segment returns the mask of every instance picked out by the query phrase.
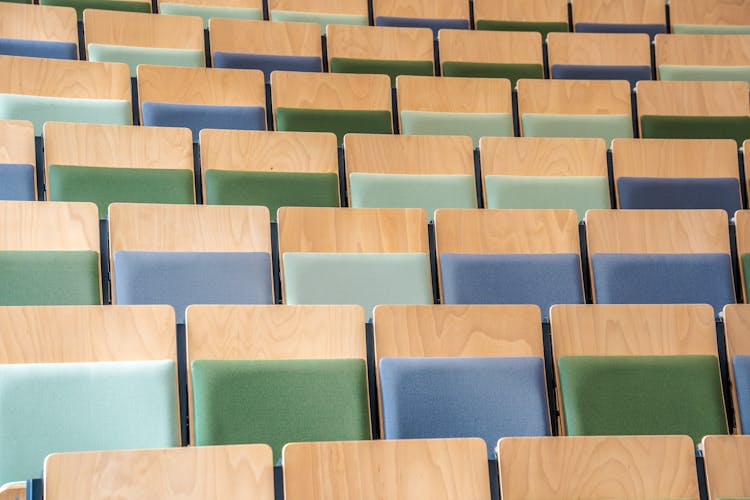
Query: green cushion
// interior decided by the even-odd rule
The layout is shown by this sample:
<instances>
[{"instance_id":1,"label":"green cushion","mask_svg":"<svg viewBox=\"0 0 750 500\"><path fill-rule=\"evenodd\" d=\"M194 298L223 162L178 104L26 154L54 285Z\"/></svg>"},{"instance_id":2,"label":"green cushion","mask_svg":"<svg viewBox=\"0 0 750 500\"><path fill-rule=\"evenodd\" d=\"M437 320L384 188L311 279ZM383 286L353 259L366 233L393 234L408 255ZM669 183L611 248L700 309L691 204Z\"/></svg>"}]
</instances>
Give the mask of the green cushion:
<instances>
[{"instance_id":1,"label":"green cushion","mask_svg":"<svg viewBox=\"0 0 750 500\"><path fill-rule=\"evenodd\" d=\"M330 63L330 71L334 73L380 74L385 74L390 76L391 80L391 85L395 87L395 80L398 75L434 76L434 65L432 60L423 61L385 60L332 57Z\"/></svg>"},{"instance_id":2,"label":"green cushion","mask_svg":"<svg viewBox=\"0 0 750 500\"><path fill-rule=\"evenodd\" d=\"M271 21L294 22L308 22L320 24L322 37L326 34L326 28L328 24L368 25L369 21L367 15L356 15L295 11L273 10L269 12Z\"/></svg>"},{"instance_id":3,"label":"green cushion","mask_svg":"<svg viewBox=\"0 0 750 500\"><path fill-rule=\"evenodd\" d=\"M568 22L530 22L512 21L492 20L478 19L476 22L476 30L507 31L525 31L540 32L542 36L542 41L546 40L548 32L568 32Z\"/></svg>"},{"instance_id":4,"label":"green cushion","mask_svg":"<svg viewBox=\"0 0 750 500\"><path fill-rule=\"evenodd\" d=\"M749 289L750 281L750 254L746 253L741 255L741 260L743 269L744 277L744 285L746 293L750 293L750 287Z\"/></svg>"},{"instance_id":5,"label":"green cushion","mask_svg":"<svg viewBox=\"0 0 750 500\"><path fill-rule=\"evenodd\" d=\"M750 34L750 25L699 25L677 24L673 24L671 31L672 33L681 34Z\"/></svg>"},{"instance_id":6,"label":"green cushion","mask_svg":"<svg viewBox=\"0 0 750 500\"><path fill-rule=\"evenodd\" d=\"M276 111L276 130L284 131L331 132L337 135L339 145L343 144L343 138L346 133L363 133L392 134L392 120L390 111L384 110L331 110L300 108L290 108L278 107Z\"/></svg>"},{"instance_id":7,"label":"green cushion","mask_svg":"<svg viewBox=\"0 0 750 500\"><path fill-rule=\"evenodd\" d=\"M267 443L273 448L274 460L280 459L282 447L289 442L346 440L366 440L370 438L370 427L365 362L361 359L322 359L318 360L196 360L192 362L192 384L194 407L193 421L196 446L254 443Z\"/></svg>"},{"instance_id":8,"label":"green cushion","mask_svg":"<svg viewBox=\"0 0 750 500\"><path fill-rule=\"evenodd\" d=\"M568 435L626 435L683 434L691 436L697 445L706 434L728 434L718 361L715 356L697 355L693 356L561 356L558 361L559 377L566 431Z\"/></svg>"},{"instance_id":9,"label":"green cushion","mask_svg":"<svg viewBox=\"0 0 750 500\"><path fill-rule=\"evenodd\" d=\"M459 113L415 111L404 110L400 112L402 134L433 135L464 135L472 137L474 143L474 147L478 147L479 139L483 136L513 136L513 124L512 113Z\"/></svg>"},{"instance_id":10,"label":"green cushion","mask_svg":"<svg viewBox=\"0 0 750 500\"><path fill-rule=\"evenodd\" d=\"M94 251L0 251L0 305L100 305L99 254Z\"/></svg>"},{"instance_id":11,"label":"green cushion","mask_svg":"<svg viewBox=\"0 0 750 500\"><path fill-rule=\"evenodd\" d=\"M151 13L151 2L145 1L110 0L40 0L40 5L61 6L72 7L76 10L79 22L83 20L83 11L86 9L96 9L134 12Z\"/></svg>"},{"instance_id":12,"label":"green cushion","mask_svg":"<svg viewBox=\"0 0 750 500\"><path fill-rule=\"evenodd\" d=\"M739 148L745 139L750 138L750 116L719 117L709 116L671 116L641 115L641 136L645 138L696 138L713 139L724 138L735 139Z\"/></svg>"},{"instance_id":13,"label":"green cushion","mask_svg":"<svg viewBox=\"0 0 750 500\"><path fill-rule=\"evenodd\" d=\"M48 196L50 201L89 201L98 205L100 219L106 218L109 204L113 202L194 204L193 172L185 169L116 168L53 165L48 166Z\"/></svg>"},{"instance_id":14,"label":"green cushion","mask_svg":"<svg viewBox=\"0 0 750 500\"><path fill-rule=\"evenodd\" d=\"M431 222L436 208L476 208L478 203L474 175L408 175L386 174L352 173L349 177L351 207L388 208L423 208Z\"/></svg>"},{"instance_id":15,"label":"green cushion","mask_svg":"<svg viewBox=\"0 0 750 500\"><path fill-rule=\"evenodd\" d=\"M750 83L750 66L700 66L678 65L659 65L659 74L660 80L704 81L744 81Z\"/></svg>"},{"instance_id":16,"label":"green cushion","mask_svg":"<svg viewBox=\"0 0 750 500\"><path fill-rule=\"evenodd\" d=\"M278 208L284 206L339 207L339 191L338 176L333 173L299 173L277 172L242 172L218 170L206 170L204 176L206 195L205 204L240 205L262 205L268 207L274 221Z\"/></svg>"},{"instance_id":17,"label":"green cushion","mask_svg":"<svg viewBox=\"0 0 750 500\"><path fill-rule=\"evenodd\" d=\"M524 209L528 208L545 209L555 209L566 208L576 210L580 221L588 209L607 209L611 207L608 181L607 177L588 176L522 176L488 175L485 179L485 191L487 203L487 208L498 209Z\"/></svg>"},{"instance_id":18,"label":"green cushion","mask_svg":"<svg viewBox=\"0 0 750 500\"><path fill-rule=\"evenodd\" d=\"M121 62L129 65L131 78L137 78L137 66L141 64L164 65L190 67L205 67L205 58L203 50L144 47L134 47L89 43L87 47L89 60L103 62Z\"/></svg>"},{"instance_id":19,"label":"green cushion","mask_svg":"<svg viewBox=\"0 0 750 500\"><path fill-rule=\"evenodd\" d=\"M497 78L508 78L511 82L511 87L515 87L518 79L523 78L544 78L543 73L543 68L541 64L505 64L468 62L446 61L442 63L442 72L443 76L454 77L474 77Z\"/></svg>"},{"instance_id":20,"label":"green cushion","mask_svg":"<svg viewBox=\"0 0 750 500\"><path fill-rule=\"evenodd\" d=\"M123 100L85 99L7 94L0 94L0 119L6 119L27 120L33 123L36 136L42 136L44 123L48 121L58 121L80 123L90 123L120 125L132 125L132 111L131 102Z\"/></svg>"},{"instance_id":21,"label":"green cushion","mask_svg":"<svg viewBox=\"0 0 750 500\"><path fill-rule=\"evenodd\" d=\"M241 19L248 20L263 20L263 13L261 8L250 8L230 7L203 5L196 5L176 3L161 2L159 6L160 13L165 14L178 15L197 16L202 18L204 23L204 29L208 29L209 18Z\"/></svg>"},{"instance_id":22,"label":"green cushion","mask_svg":"<svg viewBox=\"0 0 750 500\"><path fill-rule=\"evenodd\" d=\"M178 446L179 428L177 410L176 369L173 360L155 361L80 363L21 364L0 365L0 450L0 483L41 477L45 456L53 452L63 452L173 447Z\"/></svg>"},{"instance_id":23,"label":"green cushion","mask_svg":"<svg viewBox=\"0 0 750 500\"><path fill-rule=\"evenodd\" d=\"M608 146L614 138L633 138L633 127L630 115L569 115L526 113L522 115L523 135L529 137L570 137L603 138Z\"/></svg>"}]
</instances>

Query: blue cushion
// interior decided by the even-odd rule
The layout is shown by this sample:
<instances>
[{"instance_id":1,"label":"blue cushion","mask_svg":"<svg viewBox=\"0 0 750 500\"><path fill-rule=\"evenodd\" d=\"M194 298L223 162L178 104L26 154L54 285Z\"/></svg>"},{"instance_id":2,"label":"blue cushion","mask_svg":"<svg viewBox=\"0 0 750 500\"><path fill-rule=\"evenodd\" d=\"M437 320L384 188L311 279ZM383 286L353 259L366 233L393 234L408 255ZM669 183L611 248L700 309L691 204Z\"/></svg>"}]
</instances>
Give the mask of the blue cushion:
<instances>
[{"instance_id":1,"label":"blue cushion","mask_svg":"<svg viewBox=\"0 0 750 500\"><path fill-rule=\"evenodd\" d=\"M740 187L738 179L732 178L661 178L639 177L619 177L618 182L618 189L620 201L620 207L624 209L725 209L731 218L741 207Z\"/></svg>"},{"instance_id":2,"label":"blue cushion","mask_svg":"<svg viewBox=\"0 0 750 500\"><path fill-rule=\"evenodd\" d=\"M546 436L550 431L544 365L540 357L468 357L464 358L384 358L380 360L380 374L384 430L386 439L481 437L487 442L488 454L493 457L498 438L508 436Z\"/></svg>"},{"instance_id":3,"label":"blue cushion","mask_svg":"<svg viewBox=\"0 0 750 500\"><path fill-rule=\"evenodd\" d=\"M536 304L540 306L543 316L547 317L549 309L553 304L576 304L583 303L583 292L579 254L453 254L447 253L440 256L440 262L442 271L443 303L450 304Z\"/></svg>"},{"instance_id":4,"label":"blue cushion","mask_svg":"<svg viewBox=\"0 0 750 500\"><path fill-rule=\"evenodd\" d=\"M666 24L645 24L593 23L575 23L575 32L590 33L644 33L649 35L652 41L656 34L661 34L666 33Z\"/></svg>"},{"instance_id":5,"label":"blue cushion","mask_svg":"<svg viewBox=\"0 0 750 500\"><path fill-rule=\"evenodd\" d=\"M735 388L736 388L739 418L743 434L750 434L750 355L738 355L733 357L732 361L734 369Z\"/></svg>"},{"instance_id":6,"label":"blue cushion","mask_svg":"<svg viewBox=\"0 0 750 500\"><path fill-rule=\"evenodd\" d=\"M143 102L141 106L143 119L143 125L152 126L185 127L191 129L193 136L193 142L198 142L200 130L207 128L214 129L259 130L266 130L266 116L265 109L261 106L227 106L182 104L155 102Z\"/></svg>"},{"instance_id":7,"label":"blue cushion","mask_svg":"<svg viewBox=\"0 0 750 500\"><path fill-rule=\"evenodd\" d=\"M434 38L436 38L440 29L458 29L469 30L469 23L467 19L441 19L419 18L388 16L377 16L375 19L375 26L403 27L424 27L432 29Z\"/></svg>"},{"instance_id":8,"label":"blue cushion","mask_svg":"<svg viewBox=\"0 0 750 500\"><path fill-rule=\"evenodd\" d=\"M7 55L57 59L78 60L78 49L75 43L69 42L38 40L26 40L7 38L0 38L0 54Z\"/></svg>"},{"instance_id":9,"label":"blue cushion","mask_svg":"<svg viewBox=\"0 0 750 500\"><path fill-rule=\"evenodd\" d=\"M169 304L175 308L177 323L184 323L185 308L192 304L271 304L273 300L271 280L271 260L268 253L260 252L175 252L119 251L114 254L115 294L116 304Z\"/></svg>"},{"instance_id":10,"label":"blue cushion","mask_svg":"<svg viewBox=\"0 0 750 500\"><path fill-rule=\"evenodd\" d=\"M270 83L270 75L272 71L287 71L318 72L322 72L322 60L320 57L308 56L294 56L240 53L217 51L213 53L213 65L217 68L256 69L264 72L266 83Z\"/></svg>"},{"instance_id":11,"label":"blue cushion","mask_svg":"<svg viewBox=\"0 0 750 500\"><path fill-rule=\"evenodd\" d=\"M717 315L726 304L735 303L730 255L721 253L689 254L633 254L597 253L591 256L597 303L624 304L632 303L641 304L706 303L713 306Z\"/></svg>"},{"instance_id":12,"label":"blue cushion","mask_svg":"<svg viewBox=\"0 0 750 500\"><path fill-rule=\"evenodd\" d=\"M651 66L601 65L563 64L555 64L551 66L554 79L606 80L628 80L633 88L639 80L652 80Z\"/></svg>"},{"instance_id":13,"label":"blue cushion","mask_svg":"<svg viewBox=\"0 0 750 500\"><path fill-rule=\"evenodd\" d=\"M36 199L35 188L34 166L27 164L0 164L0 200L9 200L32 201Z\"/></svg>"}]
</instances>

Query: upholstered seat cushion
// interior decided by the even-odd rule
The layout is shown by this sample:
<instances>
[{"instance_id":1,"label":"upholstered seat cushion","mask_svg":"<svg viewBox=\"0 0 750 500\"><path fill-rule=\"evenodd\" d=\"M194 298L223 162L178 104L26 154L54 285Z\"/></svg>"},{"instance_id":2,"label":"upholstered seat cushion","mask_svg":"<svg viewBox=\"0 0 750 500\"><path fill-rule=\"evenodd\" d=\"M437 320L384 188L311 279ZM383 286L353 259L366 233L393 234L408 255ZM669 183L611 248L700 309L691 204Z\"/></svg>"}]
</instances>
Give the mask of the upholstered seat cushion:
<instances>
[{"instance_id":1,"label":"upholstered seat cushion","mask_svg":"<svg viewBox=\"0 0 750 500\"><path fill-rule=\"evenodd\" d=\"M403 75L434 76L434 64L432 60L417 61L409 60L365 59L337 57L332 57L330 61L330 71L334 73L377 74L383 74L388 75L391 79L391 85L395 86L396 76Z\"/></svg>"},{"instance_id":2,"label":"upholstered seat cushion","mask_svg":"<svg viewBox=\"0 0 750 500\"><path fill-rule=\"evenodd\" d=\"M266 130L266 114L264 106L226 106L181 104L157 102L143 102L141 106L143 125L152 126L185 127L191 129L194 144L198 142L200 130L207 129L262 130Z\"/></svg>"},{"instance_id":3,"label":"upholstered seat cushion","mask_svg":"<svg viewBox=\"0 0 750 500\"><path fill-rule=\"evenodd\" d=\"M376 26L402 27L413 28L430 28L433 32L433 37L437 38L438 34L441 29L461 29L465 30L469 29L469 19L452 19L430 18L421 18L390 16L376 16L374 20Z\"/></svg>"},{"instance_id":4,"label":"upholstered seat cushion","mask_svg":"<svg viewBox=\"0 0 750 500\"><path fill-rule=\"evenodd\" d=\"M531 113L524 113L521 118L523 126L523 135L529 137L576 137L603 138L608 146L614 138L633 138L633 127L630 115L583 115L561 114Z\"/></svg>"},{"instance_id":5,"label":"upholstered seat cushion","mask_svg":"<svg viewBox=\"0 0 750 500\"><path fill-rule=\"evenodd\" d=\"M588 33L643 33L648 34L652 41L657 34L662 34L667 32L667 28L666 24L656 23L651 24L643 23L589 23L579 22L575 24L575 32Z\"/></svg>"},{"instance_id":6,"label":"upholstered seat cushion","mask_svg":"<svg viewBox=\"0 0 750 500\"><path fill-rule=\"evenodd\" d=\"M452 77L472 77L495 78L506 78L510 80L512 89L516 86L518 79L525 78L544 78L543 67L541 64L484 63L460 61L444 61L442 64L442 75Z\"/></svg>"},{"instance_id":7,"label":"upholstered seat cushion","mask_svg":"<svg viewBox=\"0 0 750 500\"><path fill-rule=\"evenodd\" d=\"M678 65L669 65L663 64L659 66L659 80L703 81L745 81L750 83L750 66L730 66Z\"/></svg>"},{"instance_id":8,"label":"upholstered seat cushion","mask_svg":"<svg viewBox=\"0 0 750 500\"><path fill-rule=\"evenodd\" d=\"M750 434L750 355L737 355L732 358L732 362L734 370L734 379L737 398L739 418L741 425L743 434Z\"/></svg>"},{"instance_id":9,"label":"upholstered seat cushion","mask_svg":"<svg viewBox=\"0 0 750 500\"><path fill-rule=\"evenodd\" d=\"M635 87L636 83L641 80L652 80L652 75L650 66L618 65L594 65L572 64L555 64L550 68L554 79L560 79L604 80L626 80L630 82L631 87Z\"/></svg>"},{"instance_id":10,"label":"upholstered seat cushion","mask_svg":"<svg viewBox=\"0 0 750 500\"><path fill-rule=\"evenodd\" d=\"M107 62L118 62L127 64L130 69L131 78L137 78L137 65L142 64L163 65L187 67L205 67L205 55L203 50L150 47L142 47L88 43L87 48L88 56L90 61Z\"/></svg>"},{"instance_id":11,"label":"upholstered seat cushion","mask_svg":"<svg viewBox=\"0 0 750 500\"><path fill-rule=\"evenodd\" d=\"M78 59L78 48L76 44L71 42L40 40L34 40L7 38L0 38L0 54L29 57L37 57L59 59L74 60Z\"/></svg>"},{"instance_id":12,"label":"upholstered seat cushion","mask_svg":"<svg viewBox=\"0 0 750 500\"><path fill-rule=\"evenodd\" d=\"M618 190L621 208L628 209L725 209L731 218L736 211L742 208L739 182L738 178L664 178L642 177L619 177L618 182Z\"/></svg>"},{"instance_id":13,"label":"upholstered seat cushion","mask_svg":"<svg viewBox=\"0 0 750 500\"><path fill-rule=\"evenodd\" d=\"M309 12L275 9L270 11L269 16L271 21L292 22L306 22L319 24L321 28L321 37L326 35L327 24L368 25L369 21L367 13L363 14L342 14L318 12Z\"/></svg>"},{"instance_id":14,"label":"upholstered seat cushion","mask_svg":"<svg viewBox=\"0 0 750 500\"><path fill-rule=\"evenodd\" d=\"M542 35L542 40L546 40L548 33L553 32L569 32L569 27L567 21L551 22L539 22L519 21L484 19L476 19L476 30L504 31L511 31L538 32Z\"/></svg>"},{"instance_id":15,"label":"upholstered seat cushion","mask_svg":"<svg viewBox=\"0 0 750 500\"><path fill-rule=\"evenodd\" d=\"M270 83L270 75L272 71L287 71L322 72L322 58L313 56L288 56L268 54L260 54L240 53L220 51L213 51L213 66L217 68L254 69L263 71L266 83Z\"/></svg>"},{"instance_id":16,"label":"upholstered seat cushion","mask_svg":"<svg viewBox=\"0 0 750 500\"><path fill-rule=\"evenodd\" d=\"M641 124L641 136L645 138L692 138L715 139L734 139L740 147L745 139L750 138L750 116L677 116L644 115L640 116Z\"/></svg>"},{"instance_id":17,"label":"upholstered seat cushion","mask_svg":"<svg viewBox=\"0 0 750 500\"><path fill-rule=\"evenodd\" d=\"M391 134L393 130L392 125L391 114L389 110L338 110L278 107L275 111L276 129L282 131L331 132L336 134L340 146L343 142L343 136L348 133L362 133Z\"/></svg>"},{"instance_id":18,"label":"upholstered seat cushion","mask_svg":"<svg viewBox=\"0 0 750 500\"><path fill-rule=\"evenodd\" d=\"M197 16L203 18L204 29L208 29L210 18L238 19L251 20L263 20L263 12L262 8L241 7L234 7L210 5L199 5L183 3L165 2L159 2L159 13L164 14L177 15Z\"/></svg>"},{"instance_id":19,"label":"upholstered seat cushion","mask_svg":"<svg viewBox=\"0 0 750 500\"><path fill-rule=\"evenodd\" d=\"M30 164L0 164L0 199L5 200L31 201L36 199L35 188L34 166Z\"/></svg>"},{"instance_id":20,"label":"upholstered seat cushion","mask_svg":"<svg viewBox=\"0 0 750 500\"><path fill-rule=\"evenodd\" d=\"M475 148L479 146L479 139L484 136L513 136L513 119L511 113L468 113L401 110L401 134L432 135L466 135L472 137Z\"/></svg>"}]
</instances>

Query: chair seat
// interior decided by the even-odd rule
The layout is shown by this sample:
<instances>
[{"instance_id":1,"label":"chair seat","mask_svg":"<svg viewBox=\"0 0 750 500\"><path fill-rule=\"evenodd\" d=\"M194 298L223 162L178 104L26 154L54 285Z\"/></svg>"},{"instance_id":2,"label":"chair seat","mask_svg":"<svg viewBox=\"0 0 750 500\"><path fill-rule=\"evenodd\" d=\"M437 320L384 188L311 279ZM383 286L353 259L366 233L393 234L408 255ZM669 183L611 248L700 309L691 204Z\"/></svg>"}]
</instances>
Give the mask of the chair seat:
<instances>
[{"instance_id":1,"label":"chair seat","mask_svg":"<svg viewBox=\"0 0 750 500\"><path fill-rule=\"evenodd\" d=\"M143 125L150 126L185 127L191 130L194 143L198 143L200 131L204 129L262 130L266 130L266 114L264 106L231 106L209 105L197 105L157 102L142 102L141 107L143 119Z\"/></svg>"},{"instance_id":2,"label":"chair seat","mask_svg":"<svg viewBox=\"0 0 750 500\"><path fill-rule=\"evenodd\" d=\"M737 210L742 209L739 180L735 178L664 178L642 177L619 177L618 182L618 190L620 201L620 207L624 209L724 209L731 219Z\"/></svg>"}]
</instances>

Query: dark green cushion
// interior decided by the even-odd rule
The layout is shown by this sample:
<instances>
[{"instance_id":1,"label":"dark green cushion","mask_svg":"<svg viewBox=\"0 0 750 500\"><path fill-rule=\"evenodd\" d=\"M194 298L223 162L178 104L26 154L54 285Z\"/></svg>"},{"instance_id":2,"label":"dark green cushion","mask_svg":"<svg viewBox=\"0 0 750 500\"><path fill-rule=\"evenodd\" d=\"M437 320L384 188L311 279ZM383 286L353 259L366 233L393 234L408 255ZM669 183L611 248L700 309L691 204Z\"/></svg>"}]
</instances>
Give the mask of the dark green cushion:
<instances>
[{"instance_id":1,"label":"dark green cushion","mask_svg":"<svg viewBox=\"0 0 750 500\"><path fill-rule=\"evenodd\" d=\"M88 201L98 205L100 219L106 218L109 204L116 202L194 204L194 191L192 171L185 169L117 168L50 165L48 169L48 193L50 201Z\"/></svg>"},{"instance_id":2,"label":"dark green cushion","mask_svg":"<svg viewBox=\"0 0 750 500\"><path fill-rule=\"evenodd\" d=\"M100 303L99 261L98 253L93 251L0 251L0 305L95 305Z\"/></svg>"},{"instance_id":3,"label":"dark green cushion","mask_svg":"<svg viewBox=\"0 0 750 500\"><path fill-rule=\"evenodd\" d=\"M488 20L480 19L476 21L476 30L506 31L525 31L540 32L544 42L549 32L568 32L568 22L526 22L514 21Z\"/></svg>"},{"instance_id":4,"label":"dark green cushion","mask_svg":"<svg viewBox=\"0 0 750 500\"><path fill-rule=\"evenodd\" d=\"M447 61L443 63L443 75L451 77L473 77L496 78L508 78L511 82L511 86L515 87L517 80L521 78L544 78L543 73L543 68L541 64L498 64L469 62Z\"/></svg>"},{"instance_id":5,"label":"dark green cushion","mask_svg":"<svg viewBox=\"0 0 750 500\"><path fill-rule=\"evenodd\" d=\"M72 7L76 9L79 21L83 20L83 11L86 9L98 9L119 11L151 13L151 6L150 2L144 1L116 0L40 0L41 5L61 6Z\"/></svg>"},{"instance_id":6,"label":"dark green cushion","mask_svg":"<svg viewBox=\"0 0 750 500\"><path fill-rule=\"evenodd\" d=\"M691 436L697 445L706 434L727 434L727 424L724 409L718 361L715 356L561 356L558 363L561 394L567 435L640 435L683 434Z\"/></svg>"},{"instance_id":7,"label":"dark green cushion","mask_svg":"<svg viewBox=\"0 0 750 500\"><path fill-rule=\"evenodd\" d=\"M219 170L206 170L204 176L206 195L205 204L240 205L262 205L268 207L274 221L278 208L284 206L339 207L339 191L338 176L333 173L248 172L243 172Z\"/></svg>"},{"instance_id":8,"label":"dark green cushion","mask_svg":"<svg viewBox=\"0 0 750 500\"><path fill-rule=\"evenodd\" d=\"M337 135L339 145L343 144L343 138L346 133L365 133L392 134L392 120L390 111L382 110L333 110L293 108L278 107L276 111L276 129L282 131L332 132Z\"/></svg>"},{"instance_id":9,"label":"dark green cushion","mask_svg":"<svg viewBox=\"0 0 750 500\"><path fill-rule=\"evenodd\" d=\"M750 254L746 253L741 255L741 260L743 269L744 277L744 286L746 292L750 293L750 287L749 289L750 281Z\"/></svg>"},{"instance_id":10,"label":"dark green cushion","mask_svg":"<svg viewBox=\"0 0 750 500\"><path fill-rule=\"evenodd\" d=\"M750 116L724 117L682 116L668 116L642 115L641 120L641 136L645 138L695 138L716 139L723 138L736 139L739 148L745 139L750 138Z\"/></svg>"},{"instance_id":11,"label":"dark green cushion","mask_svg":"<svg viewBox=\"0 0 750 500\"><path fill-rule=\"evenodd\" d=\"M333 57L330 62L330 71L334 73L382 74L390 75L391 80L391 85L395 87L395 80L398 75L434 76L434 65L432 60L424 61L386 60L367 59L345 58Z\"/></svg>"},{"instance_id":12,"label":"dark green cushion","mask_svg":"<svg viewBox=\"0 0 750 500\"><path fill-rule=\"evenodd\" d=\"M344 440L365 440L370 438L368 399L365 362L361 359L324 359L320 360L198 360L192 362L192 375L194 410L193 421L196 445L213 445L255 443L267 443L273 448L275 461L280 457L283 445L289 442Z\"/></svg>"}]
</instances>

